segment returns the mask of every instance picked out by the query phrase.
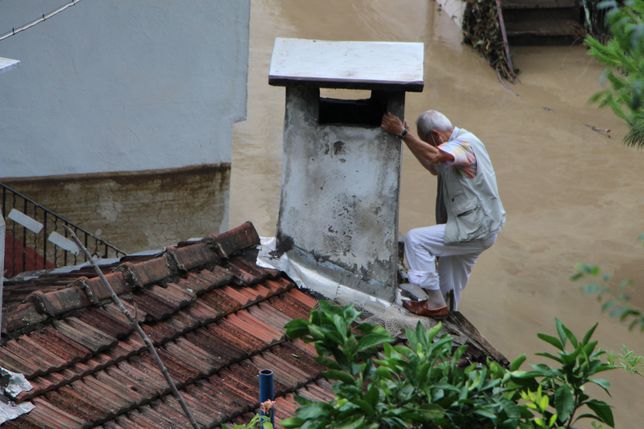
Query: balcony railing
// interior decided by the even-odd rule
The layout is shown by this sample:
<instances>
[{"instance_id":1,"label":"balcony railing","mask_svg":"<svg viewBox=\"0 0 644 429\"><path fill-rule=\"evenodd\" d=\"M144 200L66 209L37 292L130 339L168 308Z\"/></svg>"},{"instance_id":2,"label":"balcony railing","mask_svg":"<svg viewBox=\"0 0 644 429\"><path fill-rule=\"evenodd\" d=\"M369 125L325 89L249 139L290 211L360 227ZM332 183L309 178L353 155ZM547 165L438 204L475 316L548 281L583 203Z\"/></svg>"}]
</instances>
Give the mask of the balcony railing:
<instances>
[{"instance_id":1,"label":"balcony railing","mask_svg":"<svg viewBox=\"0 0 644 429\"><path fill-rule=\"evenodd\" d=\"M22 272L53 268L81 263L87 259L83 254L65 247L66 239L69 235L66 227L71 228L85 246L96 258L116 258L125 256L125 252L114 245L98 237L39 204L23 194L4 184L0 184L2 207L2 214L6 222L5 259L5 277L12 277Z\"/></svg>"}]
</instances>

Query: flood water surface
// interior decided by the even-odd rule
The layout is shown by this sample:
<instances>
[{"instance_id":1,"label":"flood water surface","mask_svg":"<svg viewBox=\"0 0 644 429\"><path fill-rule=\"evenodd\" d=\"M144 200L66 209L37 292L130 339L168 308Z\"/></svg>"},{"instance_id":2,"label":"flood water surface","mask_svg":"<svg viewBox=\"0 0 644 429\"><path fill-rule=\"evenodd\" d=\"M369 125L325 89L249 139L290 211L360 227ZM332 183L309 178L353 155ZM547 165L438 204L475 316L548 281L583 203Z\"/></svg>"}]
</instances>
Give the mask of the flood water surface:
<instances>
[{"instance_id":1,"label":"flood water surface","mask_svg":"<svg viewBox=\"0 0 644 429\"><path fill-rule=\"evenodd\" d=\"M252 0L250 63L248 86L248 120L236 126L231 181L230 226L251 219L262 235L274 235L279 205L284 105L284 89L267 85L270 57L275 36L336 40L376 40L425 42L425 92L407 94L406 117L411 124L423 110L431 108L443 111L456 125L476 133L485 143L493 160L508 221L495 246L481 255L463 297L462 311L498 349L511 358L525 352L535 362L534 352L549 348L537 339L536 332L554 332L554 317L558 317L579 334L600 321L597 336L604 349L619 350L623 344L644 355L644 336L601 314L597 302L580 291L580 285L568 281L577 262L597 263L620 278L631 278L640 287L632 299L644 307L644 248L636 239L644 229L644 152L626 147L619 142L627 129L610 111L597 109L586 102L598 86L601 69L580 46L514 48L514 64L521 69L520 83L502 84L488 64L469 47L462 44L459 28L429 0ZM420 166L405 147L403 153L400 231L434 223L435 179ZM642 428L644 379L615 372L606 376L612 381L613 398L600 397L615 406L617 428Z\"/></svg>"}]
</instances>

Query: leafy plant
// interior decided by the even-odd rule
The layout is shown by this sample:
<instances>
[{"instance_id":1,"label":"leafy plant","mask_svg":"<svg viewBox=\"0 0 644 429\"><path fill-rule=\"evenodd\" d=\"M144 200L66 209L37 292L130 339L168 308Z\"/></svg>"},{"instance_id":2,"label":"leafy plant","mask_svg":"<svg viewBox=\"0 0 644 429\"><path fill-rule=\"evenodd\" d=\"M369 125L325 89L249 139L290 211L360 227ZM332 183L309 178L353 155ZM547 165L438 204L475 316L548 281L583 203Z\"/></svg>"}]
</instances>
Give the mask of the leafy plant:
<instances>
[{"instance_id":1,"label":"leafy plant","mask_svg":"<svg viewBox=\"0 0 644 429\"><path fill-rule=\"evenodd\" d=\"M596 295L598 301L602 303L601 307L602 311L607 312L609 315L629 324L629 329L632 330L639 326L640 332L644 332L644 311L630 303L630 299L629 290L632 286L632 281L628 280L624 280L617 283L614 280L612 275L602 272L601 268L597 265L581 263L577 265L575 274L570 278L574 281L578 281L582 279L590 280L583 287L584 292L589 294Z\"/></svg>"},{"instance_id":2,"label":"leafy plant","mask_svg":"<svg viewBox=\"0 0 644 429\"><path fill-rule=\"evenodd\" d=\"M250 421L245 424L234 424L231 428L227 425L223 425L222 429L274 429L273 425L270 422L270 416L271 409L274 405L274 401L268 400L260 404L260 412L254 416Z\"/></svg>"},{"instance_id":3,"label":"leafy plant","mask_svg":"<svg viewBox=\"0 0 644 429\"><path fill-rule=\"evenodd\" d=\"M624 345L620 353L609 353L607 359L608 363L618 368L624 369L627 373L644 376L644 356L637 355L631 350L630 350Z\"/></svg>"},{"instance_id":4,"label":"leafy plant","mask_svg":"<svg viewBox=\"0 0 644 429\"><path fill-rule=\"evenodd\" d=\"M625 144L644 148L644 0L606 0L600 3L599 8L609 10L606 14L606 20L611 36L608 42L604 44L590 34L586 37L585 42L589 49L589 54L606 66L602 77L609 83L610 87L598 92L591 98L592 102L598 103L600 107L609 106L617 116L624 120L630 126L630 131L625 139Z\"/></svg>"},{"instance_id":5,"label":"leafy plant","mask_svg":"<svg viewBox=\"0 0 644 429\"><path fill-rule=\"evenodd\" d=\"M536 354L556 362L558 366L552 367L545 364L532 365L533 370L522 373L512 373L515 379L526 379L530 385L538 384L537 389L542 388L552 402L556 413L556 421L562 426L568 428L577 420L585 418L595 419L613 427L614 421L611 409L605 402L590 398L585 392L585 385L589 383L597 385L608 394L609 383L606 379L594 378L597 374L616 368L603 359L607 352L597 348L597 341L592 341L592 336L598 324L595 324L580 341L560 320L556 319L556 326L557 336L553 336L542 333L537 334L539 338L556 348L555 354L547 352ZM554 413L547 411L542 413L550 422ZM584 410L584 414L577 416L579 410Z\"/></svg>"},{"instance_id":6,"label":"leafy plant","mask_svg":"<svg viewBox=\"0 0 644 429\"><path fill-rule=\"evenodd\" d=\"M427 330L419 323L415 330L407 329L405 344L393 338L381 326L358 322L359 312L352 306L340 307L322 301L319 308L312 311L308 320L293 320L286 325L287 335L314 344L318 354L317 361L327 367L326 378L333 381L335 398L327 403L298 398L300 407L294 416L281 422L283 427L308 429L335 428L516 428L568 428L577 419L592 418L610 426L614 424L610 407L601 401L589 398L584 392L584 384L594 383L607 391L609 383L594 376L614 367L602 360L604 352L596 349L597 342L591 340L595 326L580 341L561 322L557 320L557 337L539 333L539 338L556 348L558 352L540 354L558 364L554 367L538 363L527 371L518 369L527 358L520 356L507 369L492 360L482 364L461 365L466 347L455 347L450 336L441 333L441 324Z\"/></svg>"}]
</instances>

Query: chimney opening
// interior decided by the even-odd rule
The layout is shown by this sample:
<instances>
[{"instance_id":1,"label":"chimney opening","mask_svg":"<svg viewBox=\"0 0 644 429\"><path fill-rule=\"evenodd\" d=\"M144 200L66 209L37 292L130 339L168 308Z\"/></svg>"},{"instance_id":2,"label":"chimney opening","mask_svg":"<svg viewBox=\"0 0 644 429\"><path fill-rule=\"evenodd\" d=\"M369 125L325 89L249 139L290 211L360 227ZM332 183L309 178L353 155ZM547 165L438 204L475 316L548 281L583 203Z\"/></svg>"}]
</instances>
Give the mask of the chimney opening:
<instances>
[{"instance_id":1,"label":"chimney opening","mask_svg":"<svg viewBox=\"0 0 644 429\"><path fill-rule=\"evenodd\" d=\"M327 124L356 125L370 127L379 127L383 115L387 110L387 99L386 94L381 91L355 90L343 90L320 88L318 124L322 125ZM369 98L358 98L367 95Z\"/></svg>"}]
</instances>

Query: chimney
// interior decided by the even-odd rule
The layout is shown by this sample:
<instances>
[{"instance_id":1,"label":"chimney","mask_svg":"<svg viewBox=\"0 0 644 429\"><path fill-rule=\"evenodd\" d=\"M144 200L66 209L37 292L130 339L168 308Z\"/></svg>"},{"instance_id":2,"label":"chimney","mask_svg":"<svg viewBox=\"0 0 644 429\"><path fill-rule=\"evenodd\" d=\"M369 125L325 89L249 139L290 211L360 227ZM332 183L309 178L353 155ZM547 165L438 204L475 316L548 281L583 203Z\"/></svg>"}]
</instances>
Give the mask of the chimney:
<instances>
[{"instance_id":1,"label":"chimney","mask_svg":"<svg viewBox=\"0 0 644 429\"><path fill-rule=\"evenodd\" d=\"M397 253L401 144L397 138L382 131L379 127L382 115L388 111L404 118L405 91L421 92L423 88L423 43L325 41L277 38L275 42L269 74L269 85L286 86L282 188L277 237L278 250L286 252L290 258L313 269L342 284L383 299L394 301L399 257ZM319 96L322 88L339 88L371 91L367 99L341 100Z\"/></svg>"}]
</instances>

